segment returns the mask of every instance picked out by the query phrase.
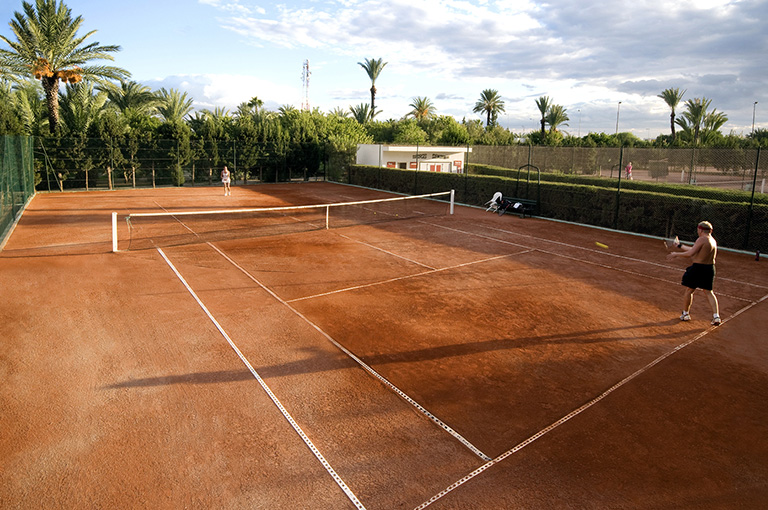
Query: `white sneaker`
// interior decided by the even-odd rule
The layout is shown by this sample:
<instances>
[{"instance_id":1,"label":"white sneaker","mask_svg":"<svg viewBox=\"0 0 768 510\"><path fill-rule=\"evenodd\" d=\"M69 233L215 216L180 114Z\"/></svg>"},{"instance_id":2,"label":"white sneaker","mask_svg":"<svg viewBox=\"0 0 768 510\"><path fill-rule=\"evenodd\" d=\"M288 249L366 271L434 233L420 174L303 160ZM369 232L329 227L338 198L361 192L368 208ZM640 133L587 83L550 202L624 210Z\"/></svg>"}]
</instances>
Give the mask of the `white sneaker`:
<instances>
[{"instance_id":1,"label":"white sneaker","mask_svg":"<svg viewBox=\"0 0 768 510\"><path fill-rule=\"evenodd\" d=\"M679 319L682 321L690 321L691 319L691 317L688 312L683 312Z\"/></svg>"},{"instance_id":2,"label":"white sneaker","mask_svg":"<svg viewBox=\"0 0 768 510\"><path fill-rule=\"evenodd\" d=\"M721 319L718 315L714 316L711 322L711 325L715 326L719 326L721 323Z\"/></svg>"}]
</instances>

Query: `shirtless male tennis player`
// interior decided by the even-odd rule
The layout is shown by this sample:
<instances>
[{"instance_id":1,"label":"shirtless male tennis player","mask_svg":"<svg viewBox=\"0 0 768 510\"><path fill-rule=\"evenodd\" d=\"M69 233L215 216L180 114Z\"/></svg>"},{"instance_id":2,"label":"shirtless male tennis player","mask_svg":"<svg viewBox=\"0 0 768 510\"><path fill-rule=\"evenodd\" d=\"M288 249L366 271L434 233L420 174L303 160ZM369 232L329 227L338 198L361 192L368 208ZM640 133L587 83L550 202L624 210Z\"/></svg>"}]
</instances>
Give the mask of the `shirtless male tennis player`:
<instances>
[{"instance_id":1,"label":"shirtless male tennis player","mask_svg":"<svg viewBox=\"0 0 768 510\"><path fill-rule=\"evenodd\" d=\"M684 257L692 259L692 265L687 268L682 278L682 283L686 288L684 295L684 308L679 320L686 321L691 320L690 311L693 299L693 293L697 288L704 290L713 313L712 325L717 326L721 323L718 301L712 290L715 277L715 265L717 250L717 244L712 235L713 225L707 221L702 221L697 225L698 237L692 247L683 246L676 238L672 243L668 243L669 248L683 251L674 251L668 254L667 259L672 260L679 257Z\"/></svg>"}]
</instances>

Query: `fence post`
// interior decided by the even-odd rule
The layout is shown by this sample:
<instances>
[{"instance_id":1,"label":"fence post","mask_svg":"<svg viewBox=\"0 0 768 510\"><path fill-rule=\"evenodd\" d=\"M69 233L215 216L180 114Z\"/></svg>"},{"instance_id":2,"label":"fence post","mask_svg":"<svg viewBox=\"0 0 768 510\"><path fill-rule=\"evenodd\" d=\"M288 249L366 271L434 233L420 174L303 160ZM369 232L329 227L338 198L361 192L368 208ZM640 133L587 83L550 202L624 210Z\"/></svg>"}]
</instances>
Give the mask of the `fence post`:
<instances>
[{"instance_id":1,"label":"fence post","mask_svg":"<svg viewBox=\"0 0 768 510\"><path fill-rule=\"evenodd\" d=\"M758 146L757 151L755 164L753 177L751 198L749 206L747 219L745 231L745 235L743 247L746 250L750 246L748 246L750 235L751 225L753 214L754 203L757 177L759 167L759 163L761 148L762 147Z\"/></svg>"},{"instance_id":2,"label":"fence post","mask_svg":"<svg viewBox=\"0 0 768 510\"><path fill-rule=\"evenodd\" d=\"M696 149L695 146L692 150L691 165L689 175L688 183L689 185L693 183L693 179L695 170L695 165Z\"/></svg>"},{"instance_id":3,"label":"fence post","mask_svg":"<svg viewBox=\"0 0 768 510\"><path fill-rule=\"evenodd\" d=\"M614 220L614 224L613 228L618 231L618 226L620 205L621 185L621 181L623 161L623 147L621 147L620 152L618 172L618 178L616 198L616 204Z\"/></svg>"}]
</instances>

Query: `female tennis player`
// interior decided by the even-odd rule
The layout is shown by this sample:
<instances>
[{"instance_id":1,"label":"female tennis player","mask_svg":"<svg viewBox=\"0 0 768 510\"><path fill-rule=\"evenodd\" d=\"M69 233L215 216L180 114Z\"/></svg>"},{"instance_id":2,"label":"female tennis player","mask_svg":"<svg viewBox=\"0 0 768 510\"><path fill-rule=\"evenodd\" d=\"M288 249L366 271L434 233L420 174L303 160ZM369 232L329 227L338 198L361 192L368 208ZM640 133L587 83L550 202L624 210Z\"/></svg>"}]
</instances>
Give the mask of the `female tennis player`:
<instances>
[{"instance_id":1,"label":"female tennis player","mask_svg":"<svg viewBox=\"0 0 768 510\"><path fill-rule=\"evenodd\" d=\"M230 173L226 165L221 172L221 179L224 186L225 196L231 195L230 182Z\"/></svg>"}]
</instances>

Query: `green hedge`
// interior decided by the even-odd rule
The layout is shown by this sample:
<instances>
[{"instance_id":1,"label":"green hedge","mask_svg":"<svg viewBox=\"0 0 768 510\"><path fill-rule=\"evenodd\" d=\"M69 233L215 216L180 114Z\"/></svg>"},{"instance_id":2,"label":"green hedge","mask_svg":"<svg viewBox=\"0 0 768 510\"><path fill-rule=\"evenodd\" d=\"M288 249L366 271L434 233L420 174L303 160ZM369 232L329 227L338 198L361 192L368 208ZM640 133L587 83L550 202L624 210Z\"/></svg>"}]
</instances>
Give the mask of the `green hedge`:
<instances>
[{"instance_id":1,"label":"green hedge","mask_svg":"<svg viewBox=\"0 0 768 510\"><path fill-rule=\"evenodd\" d=\"M725 202L749 203L752 198L752 193L739 190L730 190L682 184L658 183L653 182L621 179L621 189L667 193L678 196L697 197ZM541 172L540 176L541 182L562 182L572 184L603 187L616 190L618 180L614 178L557 173ZM471 164L469 168L470 175L489 175L517 179L518 173L523 180L527 177L527 170L519 170L480 164ZM755 203L760 203L768 205L768 194L756 193L754 197ZM538 176L535 170L530 173L531 179L537 180Z\"/></svg>"},{"instance_id":2,"label":"green hedge","mask_svg":"<svg viewBox=\"0 0 768 510\"><path fill-rule=\"evenodd\" d=\"M508 170L500 175L468 175L445 173L422 172L355 165L351 167L346 180L351 184L409 194L424 194L455 189L457 203L482 207L499 190L506 196L539 200L538 216L661 237L679 236L682 240L694 240L697 222L706 219L714 224L717 239L721 246L736 249L768 251L768 204L762 198L751 207L744 199L748 193L717 190L712 194L720 199L698 196L696 187L648 183L631 181L619 191L615 185L615 180L578 176L556 176L552 174L541 174L541 184L533 171L530 178L524 170L517 179L517 171Z\"/></svg>"}]
</instances>

